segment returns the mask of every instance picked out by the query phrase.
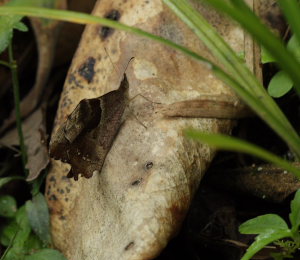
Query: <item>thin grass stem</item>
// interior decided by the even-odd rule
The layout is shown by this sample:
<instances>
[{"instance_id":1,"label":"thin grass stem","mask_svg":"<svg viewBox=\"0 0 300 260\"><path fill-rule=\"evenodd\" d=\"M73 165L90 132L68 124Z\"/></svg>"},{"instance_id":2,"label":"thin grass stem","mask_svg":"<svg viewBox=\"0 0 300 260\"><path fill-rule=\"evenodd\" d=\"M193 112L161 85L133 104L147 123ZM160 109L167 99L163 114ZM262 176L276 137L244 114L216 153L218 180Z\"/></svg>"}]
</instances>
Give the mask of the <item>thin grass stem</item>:
<instances>
[{"instance_id":1,"label":"thin grass stem","mask_svg":"<svg viewBox=\"0 0 300 260\"><path fill-rule=\"evenodd\" d=\"M22 162L25 175L26 177L27 173L26 167L27 159L27 155L23 132L22 129L22 124L20 106L20 98L19 83L17 69L17 64L15 60L14 61L12 43L11 41L8 46L8 50L10 67L12 76L13 90L15 108L16 122L17 129L19 138L19 141L21 153Z\"/></svg>"}]
</instances>

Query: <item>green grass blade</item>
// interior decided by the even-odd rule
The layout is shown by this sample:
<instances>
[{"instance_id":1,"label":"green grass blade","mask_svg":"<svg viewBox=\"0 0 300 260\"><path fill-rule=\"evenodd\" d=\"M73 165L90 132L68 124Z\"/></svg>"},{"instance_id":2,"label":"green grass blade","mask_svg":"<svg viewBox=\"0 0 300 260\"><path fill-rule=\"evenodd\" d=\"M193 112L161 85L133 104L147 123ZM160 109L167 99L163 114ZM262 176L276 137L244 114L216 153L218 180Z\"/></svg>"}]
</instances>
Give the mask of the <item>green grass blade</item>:
<instances>
[{"instance_id":1,"label":"green grass blade","mask_svg":"<svg viewBox=\"0 0 300 260\"><path fill-rule=\"evenodd\" d=\"M102 24L102 25L136 34L141 36L146 37L176 49L189 56L192 57L205 65L223 79L227 77L227 82L236 82L233 79L219 68L206 59L194 52L182 46L161 37L151 34L140 29L124 25L111 20L87 14L70 11L48 9L44 8L28 7L0 7L0 15L17 14L59 20L77 23L88 24ZM271 99L268 99L266 95L261 95L257 97L251 97L250 105L253 109L255 111L254 105L251 105L255 99L262 100L261 104L270 104L267 113L261 112L259 113L266 115L264 118L275 122L268 122L273 128L289 145L298 157L300 157L300 140L297 134L286 118ZM257 79L253 81L249 81L248 85L256 81L258 85ZM260 106L259 111L265 111L265 109L261 110L262 106ZM237 83L230 85L240 85L238 81ZM273 112L273 116L267 116L272 114ZM273 120L277 117L277 121ZM247 100L243 99L246 103ZM231 60L231 57L227 58Z\"/></svg>"},{"instance_id":2,"label":"green grass blade","mask_svg":"<svg viewBox=\"0 0 300 260\"><path fill-rule=\"evenodd\" d=\"M300 21L299 17L300 13L300 9L299 2L296 0L277 0L278 3L285 16L285 17L289 24L292 30L298 41L299 43L300 41Z\"/></svg>"},{"instance_id":3,"label":"green grass blade","mask_svg":"<svg viewBox=\"0 0 300 260\"><path fill-rule=\"evenodd\" d=\"M242 99L250 106L253 110L258 115L267 123L268 123L271 128L276 131L276 132L290 147L297 154L298 150L297 150L300 144L300 140L298 136L291 134L295 131L291 126L287 125L282 125L278 118L276 114L269 110L265 108L264 103L266 97L262 97L259 99L255 97L245 89L237 82L233 78L226 74L222 70L218 70L218 68L214 68L214 73L222 80L228 85L232 87L240 97Z\"/></svg>"},{"instance_id":4,"label":"green grass blade","mask_svg":"<svg viewBox=\"0 0 300 260\"><path fill-rule=\"evenodd\" d=\"M244 61L239 57L234 52L230 47L211 25L200 15L198 11L191 6L188 1L184 0L180 1L174 0L164 0L164 3L167 4L170 9L186 23L206 46L207 46L217 59L221 61L225 68L228 72L235 75L237 81L242 84L247 83L245 82L256 80L252 75L249 70L245 67L243 63Z\"/></svg>"},{"instance_id":5,"label":"green grass blade","mask_svg":"<svg viewBox=\"0 0 300 260\"><path fill-rule=\"evenodd\" d=\"M239 139L232 137L219 134L204 133L196 130L186 130L185 133L186 136L193 139L217 148L219 149L226 150L235 151L249 154L260 158L264 160L274 164L289 172L293 173L297 178L300 178L300 170L287 161L255 145Z\"/></svg>"},{"instance_id":6,"label":"green grass blade","mask_svg":"<svg viewBox=\"0 0 300 260\"><path fill-rule=\"evenodd\" d=\"M47 8L29 7L23 7L0 6L0 15L8 15L17 14L25 16L37 17L41 18L54 19L69 22L81 24L101 24L101 25L124 31L148 38L161 43L178 50L183 53L197 60L205 65L209 68L211 68L211 62L194 52L184 47L162 37L155 35L134 27L128 26L112 20L95 16L88 14L72 11L60 10L56 10Z\"/></svg>"},{"instance_id":7,"label":"green grass blade","mask_svg":"<svg viewBox=\"0 0 300 260\"><path fill-rule=\"evenodd\" d=\"M232 5L226 1L222 0L203 0L211 5L216 9L232 18L232 19L236 21L256 39L276 60L281 69L285 71L291 78L295 84L295 88L300 96L300 75L299 70L300 64L291 53L287 51L282 41L272 33L248 7L240 9L237 5Z\"/></svg>"},{"instance_id":8,"label":"green grass blade","mask_svg":"<svg viewBox=\"0 0 300 260\"><path fill-rule=\"evenodd\" d=\"M256 96L259 98L264 97L268 95L264 87L259 83L254 75L250 71L245 64L223 39L210 24L208 24L204 18L191 6L187 0L178 1L174 0L164 0L165 3L186 23L205 44L215 56L217 58L222 62L227 71L232 75L234 75L235 80L237 81ZM278 117L285 117L272 99L270 97L264 101L264 104L277 114Z\"/></svg>"}]
</instances>

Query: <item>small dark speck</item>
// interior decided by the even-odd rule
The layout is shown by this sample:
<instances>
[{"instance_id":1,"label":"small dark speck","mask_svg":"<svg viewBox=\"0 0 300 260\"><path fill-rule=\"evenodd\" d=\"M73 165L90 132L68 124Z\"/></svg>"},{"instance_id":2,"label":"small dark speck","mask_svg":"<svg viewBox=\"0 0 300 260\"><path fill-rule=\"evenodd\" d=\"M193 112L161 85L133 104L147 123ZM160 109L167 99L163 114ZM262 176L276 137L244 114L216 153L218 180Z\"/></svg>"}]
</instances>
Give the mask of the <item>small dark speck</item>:
<instances>
[{"instance_id":1,"label":"small dark speck","mask_svg":"<svg viewBox=\"0 0 300 260\"><path fill-rule=\"evenodd\" d=\"M142 180L143 179L139 179L134 181L131 183L132 186L136 186L140 184Z\"/></svg>"},{"instance_id":2,"label":"small dark speck","mask_svg":"<svg viewBox=\"0 0 300 260\"><path fill-rule=\"evenodd\" d=\"M70 73L70 74L68 78L68 83L71 84L74 80L75 82L76 78L73 73Z\"/></svg>"},{"instance_id":3,"label":"small dark speck","mask_svg":"<svg viewBox=\"0 0 300 260\"><path fill-rule=\"evenodd\" d=\"M132 241L123 249L126 251L130 249L134 246L134 242Z\"/></svg>"},{"instance_id":4,"label":"small dark speck","mask_svg":"<svg viewBox=\"0 0 300 260\"><path fill-rule=\"evenodd\" d=\"M56 201L57 199L57 198L54 194L50 196L49 200L53 200Z\"/></svg>"},{"instance_id":5,"label":"small dark speck","mask_svg":"<svg viewBox=\"0 0 300 260\"><path fill-rule=\"evenodd\" d=\"M64 194L64 190L62 189L61 188L59 192L62 194Z\"/></svg>"},{"instance_id":6,"label":"small dark speck","mask_svg":"<svg viewBox=\"0 0 300 260\"><path fill-rule=\"evenodd\" d=\"M66 220L66 217L62 215L62 216L59 217L60 220Z\"/></svg>"},{"instance_id":7,"label":"small dark speck","mask_svg":"<svg viewBox=\"0 0 300 260\"><path fill-rule=\"evenodd\" d=\"M51 176L49 180L49 181L54 182L56 181L55 177L53 176Z\"/></svg>"},{"instance_id":8,"label":"small dark speck","mask_svg":"<svg viewBox=\"0 0 300 260\"><path fill-rule=\"evenodd\" d=\"M152 168L153 166L153 162L147 162L145 165L145 169L148 170Z\"/></svg>"},{"instance_id":9,"label":"small dark speck","mask_svg":"<svg viewBox=\"0 0 300 260\"><path fill-rule=\"evenodd\" d=\"M113 33L114 30L113 29L106 26L105 26L101 28L100 32L100 36L102 40L103 40ZM120 18L120 12L118 10L114 10L114 9L112 10L104 17L111 20L118 21Z\"/></svg>"},{"instance_id":10,"label":"small dark speck","mask_svg":"<svg viewBox=\"0 0 300 260\"><path fill-rule=\"evenodd\" d=\"M66 192L69 193L70 191L70 190L67 186L66 188Z\"/></svg>"},{"instance_id":11,"label":"small dark speck","mask_svg":"<svg viewBox=\"0 0 300 260\"><path fill-rule=\"evenodd\" d=\"M67 203L69 199L67 198L65 198L65 200Z\"/></svg>"}]
</instances>

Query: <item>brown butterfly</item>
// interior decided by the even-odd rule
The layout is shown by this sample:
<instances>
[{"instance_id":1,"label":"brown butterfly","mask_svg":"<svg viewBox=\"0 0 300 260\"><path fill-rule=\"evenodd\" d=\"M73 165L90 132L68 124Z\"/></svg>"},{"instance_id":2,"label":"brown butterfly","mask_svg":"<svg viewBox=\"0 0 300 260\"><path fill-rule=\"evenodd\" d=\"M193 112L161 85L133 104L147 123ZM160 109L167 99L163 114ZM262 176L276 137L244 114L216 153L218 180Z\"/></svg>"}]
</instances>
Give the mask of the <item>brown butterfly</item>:
<instances>
[{"instance_id":1,"label":"brown butterfly","mask_svg":"<svg viewBox=\"0 0 300 260\"><path fill-rule=\"evenodd\" d=\"M72 113L68 117L66 121L55 134L52 138L50 144L50 156L55 159L58 159L71 165L71 169L67 176L77 181L79 175L88 178L92 177L94 173L100 173L106 157L122 123L122 117L125 109L128 92L128 82L125 74L118 89L110 92L98 98L90 99L84 99L80 102Z\"/></svg>"}]
</instances>

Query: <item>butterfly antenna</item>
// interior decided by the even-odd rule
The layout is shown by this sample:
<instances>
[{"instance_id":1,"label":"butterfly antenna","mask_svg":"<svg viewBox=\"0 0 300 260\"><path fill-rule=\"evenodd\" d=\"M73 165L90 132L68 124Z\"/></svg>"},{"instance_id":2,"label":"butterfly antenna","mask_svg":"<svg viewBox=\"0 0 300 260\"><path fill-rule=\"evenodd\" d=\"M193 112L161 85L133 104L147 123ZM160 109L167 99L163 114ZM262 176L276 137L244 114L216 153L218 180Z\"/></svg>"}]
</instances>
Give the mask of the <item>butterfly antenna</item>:
<instances>
[{"instance_id":1,"label":"butterfly antenna","mask_svg":"<svg viewBox=\"0 0 300 260\"><path fill-rule=\"evenodd\" d=\"M111 58L109 54L108 53L107 49L104 47L104 49L113 67L116 72L117 73L121 71L116 67ZM135 57L131 57L127 63L123 73L122 74L124 75L130 63L134 58Z\"/></svg>"}]
</instances>

